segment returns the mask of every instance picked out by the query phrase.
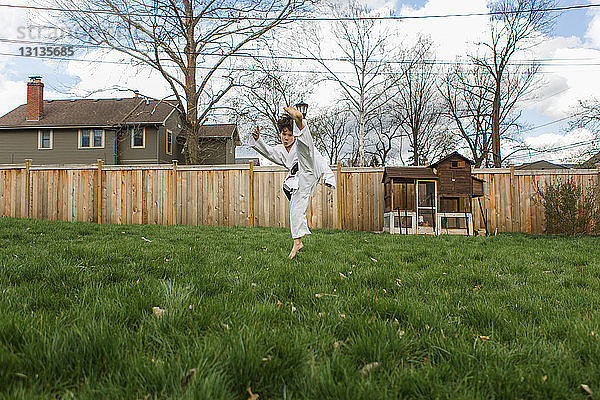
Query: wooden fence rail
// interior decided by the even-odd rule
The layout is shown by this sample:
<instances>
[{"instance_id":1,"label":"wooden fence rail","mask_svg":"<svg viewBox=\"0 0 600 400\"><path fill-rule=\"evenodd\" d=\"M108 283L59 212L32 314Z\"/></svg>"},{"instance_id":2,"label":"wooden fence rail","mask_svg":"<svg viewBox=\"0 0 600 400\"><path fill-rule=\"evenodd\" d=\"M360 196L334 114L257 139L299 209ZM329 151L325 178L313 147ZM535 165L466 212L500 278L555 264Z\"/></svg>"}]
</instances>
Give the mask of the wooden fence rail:
<instances>
[{"instance_id":1,"label":"wooden fence rail","mask_svg":"<svg viewBox=\"0 0 600 400\"><path fill-rule=\"evenodd\" d=\"M289 214L288 201L281 189L287 171L279 167L243 165L205 166L154 165L148 166L106 166L100 159L97 166L32 166L29 161L24 165L0 166L0 216L67 221L80 221L121 224L162 224L289 227ZM600 170L516 171L512 169L475 169L474 175L484 180L484 198L473 200L473 216L476 229L484 229L486 222L488 231L542 233L545 227L544 212L537 199L537 189L561 180L572 179L587 187L597 187L600 180ZM382 231L384 206L383 168L342 168L338 166L336 173L338 184L337 190L330 190L319 184L307 213L309 227L318 228Z\"/></svg>"}]
</instances>

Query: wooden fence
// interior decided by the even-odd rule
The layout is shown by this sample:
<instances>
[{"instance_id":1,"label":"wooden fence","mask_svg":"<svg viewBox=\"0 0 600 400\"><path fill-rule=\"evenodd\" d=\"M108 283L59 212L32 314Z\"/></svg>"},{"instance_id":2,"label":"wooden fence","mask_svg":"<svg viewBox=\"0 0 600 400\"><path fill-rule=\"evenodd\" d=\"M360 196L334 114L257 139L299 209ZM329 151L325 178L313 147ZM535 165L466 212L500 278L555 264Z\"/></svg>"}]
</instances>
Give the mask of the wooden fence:
<instances>
[{"instance_id":1,"label":"wooden fence","mask_svg":"<svg viewBox=\"0 0 600 400\"><path fill-rule=\"evenodd\" d=\"M474 175L484 180L484 197L479 200L473 199L473 216L476 229L484 229L487 220L488 231L536 233L544 233L545 227L544 210L540 203L539 191L554 183L572 180L579 185L589 190L600 190L600 169L545 170L539 171L520 171L513 168L503 169L477 169L473 170Z\"/></svg>"},{"instance_id":2,"label":"wooden fence","mask_svg":"<svg viewBox=\"0 0 600 400\"><path fill-rule=\"evenodd\" d=\"M239 165L215 166L193 166L163 165L141 166L104 166L101 162L92 166L32 166L28 162L24 165L0 166L0 216L4 216L66 221L80 221L122 224L163 224L290 227L288 201L281 189L287 171L279 167ZM486 221L488 231L542 233L544 229L543 209L536 200L537 189L560 180L573 179L585 186L596 187L600 181L600 170L516 171L512 169L479 169L472 172L484 181L484 198L473 200L473 216L476 229L483 229ZM384 206L383 168L338 168L336 174L339 188L331 190L319 185L307 212L309 227L318 228L382 231Z\"/></svg>"}]
</instances>

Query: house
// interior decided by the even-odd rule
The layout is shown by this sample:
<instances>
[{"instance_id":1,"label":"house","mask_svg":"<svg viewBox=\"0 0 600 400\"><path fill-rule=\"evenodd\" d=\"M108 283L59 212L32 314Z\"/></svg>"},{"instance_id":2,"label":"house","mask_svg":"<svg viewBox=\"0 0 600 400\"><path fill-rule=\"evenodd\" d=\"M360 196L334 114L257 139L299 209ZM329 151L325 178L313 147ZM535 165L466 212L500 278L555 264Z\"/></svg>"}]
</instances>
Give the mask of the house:
<instances>
[{"instance_id":1,"label":"house","mask_svg":"<svg viewBox=\"0 0 600 400\"><path fill-rule=\"evenodd\" d=\"M545 160L537 161L520 165L513 168L516 170L547 170L566 169L570 169L570 167L565 165L561 165L549 162Z\"/></svg>"},{"instance_id":2,"label":"house","mask_svg":"<svg viewBox=\"0 0 600 400\"><path fill-rule=\"evenodd\" d=\"M128 98L98 99L43 100L44 85L40 77L32 76L27 86L27 103L0 117L0 164L23 163L25 159L32 159L33 164L91 164L102 158L105 164L119 165L171 163L174 159L184 163L182 151L185 141L181 141L181 129L180 116L175 101L158 101L139 96ZM237 128L228 125L224 128L217 125L203 128L200 141L206 140L212 146L206 150L208 163L234 163L234 151Z\"/></svg>"},{"instance_id":3,"label":"house","mask_svg":"<svg viewBox=\"0 0 600 400\"><path fill-rule=\"evenodd\" d=\"M599 152L583 163L583 167L586 168L599 168L600 166L600 152Z\"/></svg>"},{"instance_id":4,"label":"house","mask_svg":"<svg viewBox=\"0 0 600 400\"><path fill-rule=\"evenodd\" d=\"M211 125L202 125L199 132L199 140L200 150L199 163L215 165L220 164L236 164L235 150L237 146L241 144L237 125L233 124L215 124Z\"/></svg>"},{"instance_id":5,"label":"house","mask_svg":"<svg viewBox=\"0 0 600 400\"><path fill-rule=\"evenodd\" d=\"M453 153L428 166L390 167L385 168L382 182L385 186L384 191L384 230L391 233L412 234L473 234L472 207L472 198L483 196L483 181L471 175L473 162L457 152Z\"/></svg>"}]
</instances>

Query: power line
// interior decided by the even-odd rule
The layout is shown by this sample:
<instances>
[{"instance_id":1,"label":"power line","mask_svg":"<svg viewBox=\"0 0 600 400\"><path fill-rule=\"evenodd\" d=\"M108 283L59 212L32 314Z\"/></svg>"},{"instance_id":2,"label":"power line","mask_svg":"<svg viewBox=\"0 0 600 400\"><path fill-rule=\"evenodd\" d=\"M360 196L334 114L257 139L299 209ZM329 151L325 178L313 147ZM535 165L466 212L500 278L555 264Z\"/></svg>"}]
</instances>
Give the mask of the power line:
<instances>
[{"instance_id":1,"label":"power line","mask_svg":"<svg viewBox=\"0 0 600 400\"><path fill-rule=\"evenodd\" d=\"M235 53L227 57L238 58L265 59L284 59L296 61L312 61L316 62L323 61L353 62L351 60L342 58L336 58L318 59L314 57L300 56L280 56L260 55L244 53ZM62 61L71 61L129 65L140 65L140 62L113 61L99 60L89 60L70 57L46 56L36 56L20 54L6 53L0 53L0 55L12 57L37 58L48 59ZM72 47L93 49L116 50L108 46L78 45L80 44L59 44L51 42L25 41L0 38L0 43L29 44L59 47ZM304 70L292 70L269 68L262 68L218 67L217 70L231 70L236 71L259 72L301 73L312 74L327 74L330 73L326 71ZM412 60L392 60L388 61L380 61L382 65L401 64L450 65L472 65L466 62L454 61L455 62L426 60L424 61ZM506 64L512 66L522 66L535 65L559 67L560 66L579 67L592 66L596 67L600 66L600 60L596 63L574 64L562 64L558 65L550 63L541 64L537 63L526 64L520 62ZM197 55L207 57L222 57L224 54L214 53L207 53L199 52ZM382 71L377 74L384 75L394 75L398 73L393 71ZM540 74L552 74L557 72L549 70L544 70L536 72ZM354 72L348 71L333 71L337 74L354 74ZM196 66L197 69L212 69L212 67ZM173 60L166 58L159 60L162 62L172 62ZM166 68L180 68L177 66L165 65ZM433 75L443 75L443 72L432 72Z\"/></svg>"},{"instance_id":2,"label":"power line","mask_svg":"<svg viewBox=\"0 0 600 400\"><path fill-rule=\"evenodd\" d=\"M271 20L294 21L351 21L374 20L407 20L430 19L465 17L492 16L514 14L523 14L535 12L553 12L568 11L600 7L600 4L587 4L585 5L579 5L510 11L494 11L475 13L464 13L432 15L412 16L397 16L393 15L385 16L336 17L314 17L290 16L281 18L269 17L244 17L233 15L226 16L216 15L194 16L192 17L209 20L225 20L229 21L244 20L266 21ZM124 14L113 10L98 10L70 9L54 7L28 6L22 5L0 4L0 7L19 9L25 9L41 11L64 12L88 14L122 15ZM160 17L165 18L170 16L163 14L139 13L125 13L133 17ZM263 11L257 10L256 13L268 13L267 9ZM183 16L183 18L192 18Z\"/></svg>"}]
</instances>

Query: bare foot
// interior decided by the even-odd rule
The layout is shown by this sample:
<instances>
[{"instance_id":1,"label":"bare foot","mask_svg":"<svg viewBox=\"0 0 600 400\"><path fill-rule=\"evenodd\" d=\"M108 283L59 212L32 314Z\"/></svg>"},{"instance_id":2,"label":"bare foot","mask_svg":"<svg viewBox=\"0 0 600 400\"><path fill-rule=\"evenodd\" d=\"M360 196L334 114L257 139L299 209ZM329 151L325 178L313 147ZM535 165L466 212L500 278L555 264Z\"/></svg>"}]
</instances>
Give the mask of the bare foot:
<instances>
[{"instance_id":1,"label":"bare foot","mask_svg":"<svg viewBox=\"0 0 600 400\"><path fill-rule=\"evenodd\" d=\"M290 260L294 258L298 252L299 251L303 248L303 244L301 242L299 243L294 242L293 248L292 249L288 257L289 257Z\"/></svg>"}]
</instances>

